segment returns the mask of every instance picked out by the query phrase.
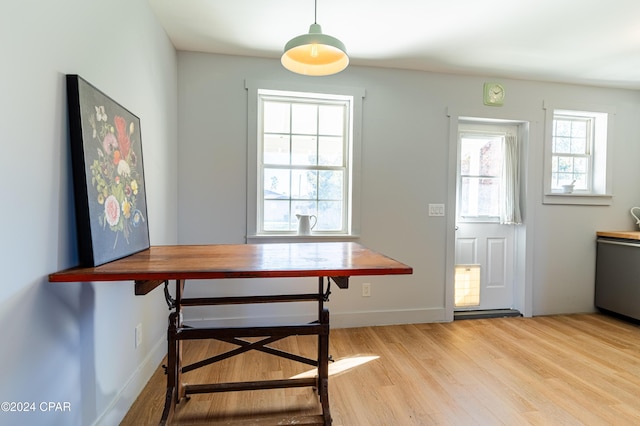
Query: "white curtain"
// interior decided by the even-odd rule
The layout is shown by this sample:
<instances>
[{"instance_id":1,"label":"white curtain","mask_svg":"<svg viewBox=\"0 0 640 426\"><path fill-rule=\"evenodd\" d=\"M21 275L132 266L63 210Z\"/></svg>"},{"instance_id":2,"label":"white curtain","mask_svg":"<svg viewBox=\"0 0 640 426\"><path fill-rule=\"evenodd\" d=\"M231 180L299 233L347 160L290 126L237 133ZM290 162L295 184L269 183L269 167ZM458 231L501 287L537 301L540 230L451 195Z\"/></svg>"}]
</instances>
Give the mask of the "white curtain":
<instances>
[{"instance_id":1,"label":"white curtain","mask_svg":"<svg viewBox=\"0 0 640 426\"><path fill-rule=\"evenodd\" d=\"M502 205L500 222L503 224L522 224L520 208L520 169L519 152L517 138L512 135L507 135L505 139L505 163L503 172L504 194L504 199Z\"/></svg>"}]
</instances>

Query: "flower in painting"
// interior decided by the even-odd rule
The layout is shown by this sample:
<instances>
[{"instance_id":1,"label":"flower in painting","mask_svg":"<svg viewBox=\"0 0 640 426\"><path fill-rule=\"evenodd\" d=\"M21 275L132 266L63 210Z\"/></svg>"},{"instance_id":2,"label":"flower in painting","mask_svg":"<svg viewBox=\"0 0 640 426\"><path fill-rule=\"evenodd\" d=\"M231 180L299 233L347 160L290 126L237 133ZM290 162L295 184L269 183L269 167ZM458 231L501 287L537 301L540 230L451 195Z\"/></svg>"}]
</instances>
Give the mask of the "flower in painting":
<instances>
[{"instance_id":1,"label":"flower in painting","mask_svg":"<svg viewBox=\"0 0 640 426\"><path fill-rule=\"evenodd\" d=\"M122 208L122 212L125 218L129 218L131 214L131 203L127 200L126 199L123 203Z\"/></svg>"},{"instance_id":2,"label":"flower in painting","mask_svg":"<svg viewBox=\"0 0 640 426\"><path fill-rule=\"evenodd\" d=\"M130 186L133 192L133 193L137 195L138 191L138 185L136 180L132 180Z\"/></svg>"},{"instance_id":3,"label":"flower in painting","mask_svg":"<svg viewBox=\"0 0 640 426\"><path fill-rule=\"evenodd\" d=\"M128 163L124 160L120 160L117 167L117 171L120 176L126 177L130 175L131 174L131 170Z\"/></svg>"},{"instance_id":4,"label":"flower in painting","mask_svg":"<svg viewBox=\"0 0 640 426\"><path fill-rule=\"evenodd\" d=\"M130 143L130 136L126 129L126 121L123 117L119 116L115 116L114 119L117 134L117 138L121 152L122 156L125 160L128 156L131 144Z\"/></svg>"},{"instance_id":5,"label":"flower in painting","mask_svg":"<svg viewBox=\"0 0 640 426\"><path fill-rule=\"evenodd\" d=\"M139 210L135 209L134 213L131 220L132 224L134 227L138 227L140 224L140 223L144 222L144 218Z\"/></svg>"},{"instance_id":6,"label":"flower in painting","mask_svg":"<svg viewBox=\"0 0 640 426\"><path fill-rule=\"evenodd\" d=\"M107 114L106 114L104 106L95 106L96 115L96 119L99 121L103 121L106 122L108 118Z\"/></svg>"},{"instance_id":7,"label":"flower in painting","mask_svg":"<svg viewBox=\"0 0 640 426\"><path fill-rule=\"evenodd\" d=\"M104 210L107 223L111 226L115 226L118 224L120 217L120 205L118 201L114 195L109 195L106 199L104 204L105 210Z\"/></svg>"},{"instance_id":8,"label":"flower in painting","mask_svg":"<svg viewBox=\"0 0 640 426\"><path fill-rule=\"evenodd\" d=\"M118 148L118 142L115 136L111 131L104 136L103 143L103 149L106 154L109 155L116 149Z\"/></svg>"}]
</instances>

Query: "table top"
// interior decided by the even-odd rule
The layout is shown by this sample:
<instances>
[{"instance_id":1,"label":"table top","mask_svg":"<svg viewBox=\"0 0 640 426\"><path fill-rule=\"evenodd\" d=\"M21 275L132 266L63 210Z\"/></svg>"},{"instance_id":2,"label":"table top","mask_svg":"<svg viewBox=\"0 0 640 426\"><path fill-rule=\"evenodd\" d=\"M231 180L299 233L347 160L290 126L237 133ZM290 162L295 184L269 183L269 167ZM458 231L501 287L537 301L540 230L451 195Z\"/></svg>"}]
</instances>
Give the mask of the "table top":
<instances>
[{"instance_id":1,"label":"table top","mask_svg":"<svg viewBox=\"0 0 640 426\"><path fill-rule=\"evenodd\" d=\"M94 267L76 267L48 275L50 282L82 282L105 281L198 279L293 277L346 277L351 276L413 274L413 268L354 242L327 242L319 243L248 244L180 245L155 246L127 257Z\"/></svg>"}]
</instances>

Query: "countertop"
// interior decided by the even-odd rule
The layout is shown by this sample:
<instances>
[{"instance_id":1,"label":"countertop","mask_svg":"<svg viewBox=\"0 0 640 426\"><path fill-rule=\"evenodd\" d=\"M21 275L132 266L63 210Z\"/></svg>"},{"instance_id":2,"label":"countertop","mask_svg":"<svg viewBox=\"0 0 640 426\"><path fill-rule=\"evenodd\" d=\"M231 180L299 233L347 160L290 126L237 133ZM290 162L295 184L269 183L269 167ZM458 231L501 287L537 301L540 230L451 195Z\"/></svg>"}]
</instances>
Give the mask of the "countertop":
<instances>
[{"instance_id":1,"label":"countertop","mask_svg":"<svg viewBox=\"0 0 640 426\"><path fill-rule=\"evenodd\" d=\"M625 239L640 240L640 231L598 231L596 236L601 237L618 238Z\"/></svg>"}]
</instances>

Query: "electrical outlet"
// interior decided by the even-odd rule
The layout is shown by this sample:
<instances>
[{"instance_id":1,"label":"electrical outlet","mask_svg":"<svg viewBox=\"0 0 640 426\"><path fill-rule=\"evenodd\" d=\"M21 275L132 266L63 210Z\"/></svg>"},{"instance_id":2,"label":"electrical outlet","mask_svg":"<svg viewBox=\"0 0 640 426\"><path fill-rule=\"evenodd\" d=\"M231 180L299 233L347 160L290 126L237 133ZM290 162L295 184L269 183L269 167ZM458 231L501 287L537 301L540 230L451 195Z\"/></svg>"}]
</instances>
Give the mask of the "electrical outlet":
<instances>
[{"instance_id":1,"label":"electrical outlet","mask_svg":"<svg viewBox=\"0 0 640 426\"><path fill-rule=\"evenodd\" d=\"M445 205L443 204L429 204L428 207L428 212L429 216L445 216Z\"/></svg>"},{"instance_id":2,"label":"electrical outlet","mask_svg":"<svg viewBox=\"0 0 640 426\"><path fill-rule=\"evenodd\" d=\"M362 286L362 296L365 297L370 297L371 295L371 287L370 283L363 283Z\"/></svg>"},{"instance_id":3,"label":"electrical outlet","mask_svg":"<svg viewBox=\"0 0 640 426\"><path fill-rule=\"evenodd\" d=\"M138 348L142 343L142 324L138 324L135 329L135 348Z\"/></svg>"}]
</instances>

